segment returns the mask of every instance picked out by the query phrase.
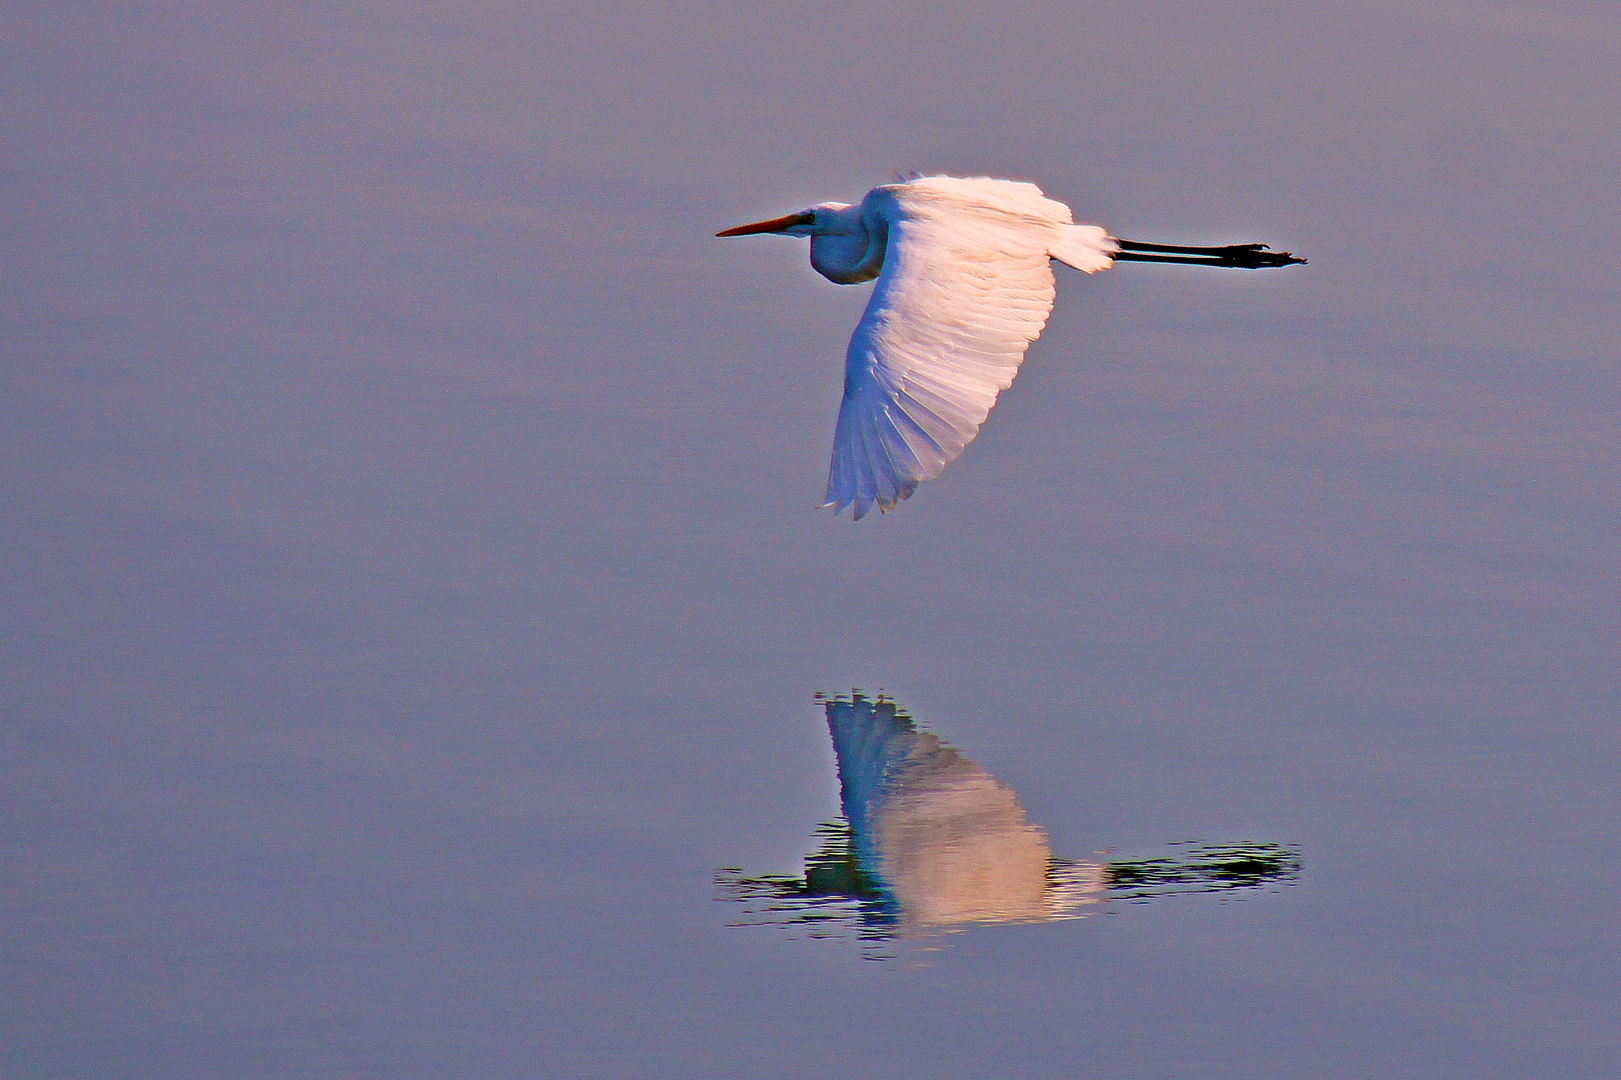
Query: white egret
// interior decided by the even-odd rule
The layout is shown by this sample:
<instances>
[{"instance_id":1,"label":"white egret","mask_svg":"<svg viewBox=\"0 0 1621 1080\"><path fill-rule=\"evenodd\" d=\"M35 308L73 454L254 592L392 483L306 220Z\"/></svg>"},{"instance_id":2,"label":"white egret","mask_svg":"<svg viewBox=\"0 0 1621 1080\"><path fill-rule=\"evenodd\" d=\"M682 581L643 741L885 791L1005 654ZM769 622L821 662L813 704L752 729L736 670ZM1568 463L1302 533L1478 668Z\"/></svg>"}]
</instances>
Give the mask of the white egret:
<instances>
[{"instance_id":1,"label":"white egret","mask_svg":"<svg viewBox=\"0 0 1621 1080\"><path fill-rule=\"evenodd\" d=\"M720 231L720 237L768 233L810 238L811 266L835 284L878 281L850 342L825 505L859 519L874 506L886 512L944 469L976 435L999 393L1010 385L1027 348L1041 333L1055 300L1051 259L1092 274L1123 260L1259 269L1306 261L1260 244L1184 247L1121 241L1097 226L1073 224L1070 208L1045 196L1035 184L995 179L932 176L875 187L856 205L829 201L783 217Z\"/></svg>"}]
</instances>

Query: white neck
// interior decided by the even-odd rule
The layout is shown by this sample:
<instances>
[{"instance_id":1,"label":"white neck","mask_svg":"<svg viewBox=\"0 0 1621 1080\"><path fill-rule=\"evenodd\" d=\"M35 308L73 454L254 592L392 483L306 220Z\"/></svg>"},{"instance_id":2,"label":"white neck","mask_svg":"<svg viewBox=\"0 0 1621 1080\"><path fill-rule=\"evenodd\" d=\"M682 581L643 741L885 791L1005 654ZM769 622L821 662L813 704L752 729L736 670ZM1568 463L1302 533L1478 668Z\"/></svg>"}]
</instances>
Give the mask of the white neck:
<instances>
[{"instance_id":1,"label":"white neck","mask_svg":"<svg viewBox=\"0 0 1621 1080\"><path fill-rule=\"evenodd\" d=\"M877 277L882 267L886 247L887 225L879 215L864 216L860 204L835 210L817 208L817 221L811 239L810 259L814 269L823 276L838 284L857 284Z\"/></svg>"}]
</instances>

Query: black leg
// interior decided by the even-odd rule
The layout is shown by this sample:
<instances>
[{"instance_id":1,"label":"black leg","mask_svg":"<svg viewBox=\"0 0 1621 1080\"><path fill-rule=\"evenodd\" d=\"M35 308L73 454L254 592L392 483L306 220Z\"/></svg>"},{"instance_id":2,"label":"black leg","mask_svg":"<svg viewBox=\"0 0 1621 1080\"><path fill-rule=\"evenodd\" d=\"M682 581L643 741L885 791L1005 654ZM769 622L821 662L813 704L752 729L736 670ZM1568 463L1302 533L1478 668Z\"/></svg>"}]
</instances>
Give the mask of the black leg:
<instances>
[{"instance_id":1,"label":"black leg","mask_svg":"<svg viewBox=\"0 0 1621 1080\"><path fill-rule=\"evenodd\" d=\"M1115 238L1121 249L1114 257L1118 261L1165 262L1249 269L1270 268L1307 263L1305 259L1293 256L1290 252L1271 252L1266 244L1240 244L1217 247L1186 247L1126 241Z\"/></svg>"}]
</instances>

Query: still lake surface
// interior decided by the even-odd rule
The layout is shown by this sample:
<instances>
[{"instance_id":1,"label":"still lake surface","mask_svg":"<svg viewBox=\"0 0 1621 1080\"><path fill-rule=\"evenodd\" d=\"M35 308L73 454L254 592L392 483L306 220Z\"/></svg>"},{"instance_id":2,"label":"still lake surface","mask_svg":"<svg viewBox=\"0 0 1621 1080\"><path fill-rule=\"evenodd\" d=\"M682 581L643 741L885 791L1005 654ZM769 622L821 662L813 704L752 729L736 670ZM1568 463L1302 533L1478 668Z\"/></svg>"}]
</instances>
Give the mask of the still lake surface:
<instances>
[{"instance_id":1,"label":"still lake surface","mask_svg":"<svg viewBox=\"0 0 1621 1080\"><path fill-rule=\"evenodd\" d=\"M602 11L494 4L223 5L26 5L6 17L4 454L4 984L0 1060L15 1079L700 1077L1611 1078L1621 1069L1620 458L1620 46L1602 6L1392 5L627 4ZM1265 240L1312 263L1259 274L1141 266L1061 276L1054 318L969 452L894 513L853 524L817 511L847 338L867 294L816 279L797 241L711 238L716 229L860 193L910 169L1025 178L1127 237L1187 243ZM908 828L930 817L946 778L977 798L1000 892L963 886L960 835L881 889L843 872L890 833L845 822L829 702L885 724L889 761L916 764ZM828 901L833 933L792 920Z\"/></svg>"}]
</instances>

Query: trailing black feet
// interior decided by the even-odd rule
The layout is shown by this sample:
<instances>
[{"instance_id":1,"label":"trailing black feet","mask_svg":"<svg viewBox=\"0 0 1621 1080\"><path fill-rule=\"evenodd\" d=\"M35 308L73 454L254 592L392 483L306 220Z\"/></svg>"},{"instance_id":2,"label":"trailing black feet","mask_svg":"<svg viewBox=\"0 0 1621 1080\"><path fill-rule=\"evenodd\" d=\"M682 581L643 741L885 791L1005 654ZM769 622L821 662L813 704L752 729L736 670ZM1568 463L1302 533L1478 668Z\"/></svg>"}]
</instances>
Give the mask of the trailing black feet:
<instances>
[{"instance_id":1,"label":"trailing black feet","mask_svg":"<svg viewBox=\"0 0 1621 1080\"><path fill-rule=\"evenodd\" d=\"M1306 264L1307 260L1285 252L1272 252L1267 245L1258 243L1229 245L1217 247L1184 247L1117 240L1120 250L1113 256L1118 261L1164 262L1248 269L1272 268L1296 264Z\"/></svg>"}]
</instances>

